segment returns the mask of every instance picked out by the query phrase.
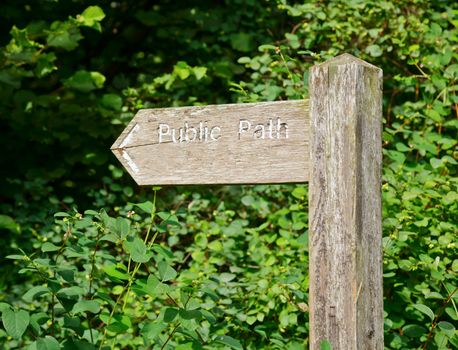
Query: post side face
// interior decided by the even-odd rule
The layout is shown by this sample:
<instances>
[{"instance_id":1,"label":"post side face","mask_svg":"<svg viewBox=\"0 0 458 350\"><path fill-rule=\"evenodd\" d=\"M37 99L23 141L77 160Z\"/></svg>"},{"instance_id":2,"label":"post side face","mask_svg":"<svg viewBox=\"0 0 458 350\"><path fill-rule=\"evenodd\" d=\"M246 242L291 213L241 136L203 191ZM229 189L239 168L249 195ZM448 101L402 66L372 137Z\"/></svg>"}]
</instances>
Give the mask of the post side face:
<instances>
[{"instance_id":1,"label":"post side face","mask_svg":"<svg viewBox=\"0 0 458 350\"><path fill-rule=\"evenodd\" d=\"M381 90L381 70L349 55L345 55L313 68L310 77L311 129L311 173L309 189L309 216L310 326L311 330L310 339L311 349L319 349L321 341L329 340L335 349L383 349L383 322L381 256Z\"/></svg>"},{"instance_id":2,"label":"post side face","mask_svg":"<svg viewBox=\"0 0 458 350\"><path fill-rule=\"evenodd\" d=\"M357 139L362 140L358 144L360 176L358 178L357 189L361 189L360 201L357 210L357 241L362 243L358 245L356 267L360 280L361 290L356 301L357 307L357 319L360 325L357 329L357 343L370 345L369 349L383 349L383 291L382 212L381 192L382 178L382 71L365 68L360 68L361 86L358 90L363 92L358 95L357 108L362 113L357 131Z\"/></svg>"}]
</instances>

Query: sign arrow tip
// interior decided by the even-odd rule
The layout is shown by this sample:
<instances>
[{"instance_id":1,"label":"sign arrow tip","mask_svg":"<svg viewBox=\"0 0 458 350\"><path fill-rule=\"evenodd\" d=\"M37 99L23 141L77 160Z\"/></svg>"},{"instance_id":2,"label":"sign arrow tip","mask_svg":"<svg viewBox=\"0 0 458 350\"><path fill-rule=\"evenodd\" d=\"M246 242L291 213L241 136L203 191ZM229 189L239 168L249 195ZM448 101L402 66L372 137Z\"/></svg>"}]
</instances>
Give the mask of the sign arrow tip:
<instances>
[{"instance_id":1,"label":"sign arrow tip","mask_svg":"<svg viewBox=\"0 0 458 350\"><path fill-rule=\"evenodd\" d=\"M121 148L117 150L120 151L121 155L126 161L129 166L132 170L133 172L137 173L139 172L139 168L137 165L130 156L126 150Z\"/></svg>"},{"instance_id":2,"label":"sign arrow tip","mask_svg":"<svg viewBox=\"0 0 458 350\"><path fill-rule=\"evenodd\" d=\"M119 146L119 148L123 149L125 147L130 143L135 133L136 134L140 129L140 125L137 123L136 123L129 132Z\"/></svg>"}]
</instances>

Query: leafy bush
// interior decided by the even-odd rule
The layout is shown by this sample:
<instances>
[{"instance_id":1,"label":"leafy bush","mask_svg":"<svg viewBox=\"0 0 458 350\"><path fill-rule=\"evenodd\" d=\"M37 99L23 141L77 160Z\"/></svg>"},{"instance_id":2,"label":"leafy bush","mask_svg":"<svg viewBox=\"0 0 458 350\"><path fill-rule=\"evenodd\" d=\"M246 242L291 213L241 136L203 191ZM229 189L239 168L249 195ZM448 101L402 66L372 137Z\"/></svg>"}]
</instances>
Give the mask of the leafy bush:
<instances>
[{"instance_id":1,"label":"leafy bush","mask_svg":"<svg viewBox=\"0 0 458 350\"><path fill-rule=\"evenodd\" d=\"M163 349L177 343L172 339L175 333L188 341L181 349L190 348L194 342L227 344L242 348L238 341L226 335L209 334L210 323L215 322L215 318L195 296L207 293L198 278L192 279L190 273L177 280L177 271L171 266L183 261L183 254L179 251L175 254L165 246L156 241L173 227L180 227L177 216L170 212L156 212L155 201L128 206L148 215L146 218L132 210L127 211L126 217L110 217L105 211L97 212L88 209L83 215L77 212L72 215L64 212L55 214L57 226L51 239L41 243L40 253L7 256L26 265L19 273L36 275L35 284L21 298L30 310L16 309L5 303L1 303L2 319L5 331L0 337L7 338L7 347L28 347L32 349L75 349L134 348L154 346Z\"/></svg>"},{"instance_id":2,"label":"leafy bush","mask_svg":"<svg viewBox=\"0 0 458 350\"><path fill-rule=\"evenodd\" d=\"M303 3L283 0L274 2L229 0L223 5L199 1L189 5L166 1L153 5L141 2L100 2L97 6L83 2L6 2L1 12L0 61L0 118L4 137L0 141L4 155L0 169L4 181L0 187L0 227L4 241L2 255L16 255L15 263L5 260L0 267L1 348L130 348L166 348L301 349L308 345L307 210L307 186L246 186L169 188L161 190L155 213L150 189L137 190L109 154L109 144L139 108L176 105L306 98L309 67L343 52L349 52L384 69L384 164L383 175L385 347L389 349L458 349L457 321L458 275L457 243L458 193L457 175L458 83L458 10L455 2L357 0ZM77 210L95 206L95 211Z\"/></svg>"}]
</instances>

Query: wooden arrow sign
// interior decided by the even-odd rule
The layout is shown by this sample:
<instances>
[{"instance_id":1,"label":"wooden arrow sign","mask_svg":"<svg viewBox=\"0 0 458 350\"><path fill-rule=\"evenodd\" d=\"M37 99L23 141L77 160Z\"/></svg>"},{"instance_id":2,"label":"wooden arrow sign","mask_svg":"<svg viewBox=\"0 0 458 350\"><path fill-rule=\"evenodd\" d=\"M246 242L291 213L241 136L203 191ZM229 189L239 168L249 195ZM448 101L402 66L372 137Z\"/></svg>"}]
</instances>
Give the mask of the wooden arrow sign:
<instances>
[{"instance_id":1,"label":"wooden arrow sign","mask_svg":"<svg viewBox=\"0 0 458 350\"><path fill-rule=\"evenodd\" d=\"M221 184L306 182L309 178L309 107L308 100L237 104L155 109L143 109L138 112L111 148L113 152L139 185L192 184Z\"/></svg>"}]
</instances>

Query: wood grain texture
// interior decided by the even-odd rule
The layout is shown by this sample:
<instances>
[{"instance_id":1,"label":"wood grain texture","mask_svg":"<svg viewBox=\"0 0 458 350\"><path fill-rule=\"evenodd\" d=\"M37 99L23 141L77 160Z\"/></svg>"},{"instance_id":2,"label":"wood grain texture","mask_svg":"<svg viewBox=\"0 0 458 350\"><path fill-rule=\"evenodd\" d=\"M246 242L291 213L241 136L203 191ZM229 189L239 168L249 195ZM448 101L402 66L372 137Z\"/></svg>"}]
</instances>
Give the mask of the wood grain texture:
<instances>
[{"instance_id":1,"label":"wood grain texture","mask_svg":"<svg viewBox=\"0 0 458 350\"><path fill-rule=\"evenodd\" d=\"M155 109L140 110L117 140L112 147L112 151L139 185L196 184L217 184L306 182L309 178L309 109L307 100L270 102Z\"/></svg>"},{"instance_id":2,"label":"wood grain texture","mask_svg":"<svg viewBox=\"0 0 458 350\"><path fill-rule=\"evenodd\" d=\"M382 70L350 55L346 54L312 68L310 77L311 129L311 172L309 188L309 266L310 279L309 302L310 307L311 349L320 349L320 341L329 340L334 350L365 349L369 350L383 349L383 303L382 280L381 173L382 148L381 143L382 121Z\"/></svg>"}]
</instances>

